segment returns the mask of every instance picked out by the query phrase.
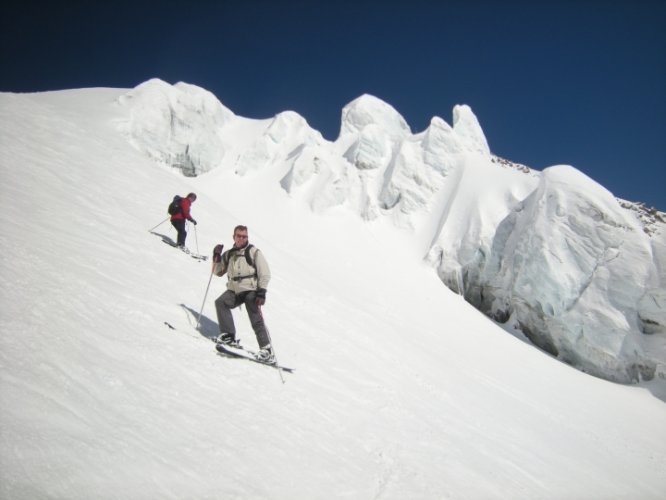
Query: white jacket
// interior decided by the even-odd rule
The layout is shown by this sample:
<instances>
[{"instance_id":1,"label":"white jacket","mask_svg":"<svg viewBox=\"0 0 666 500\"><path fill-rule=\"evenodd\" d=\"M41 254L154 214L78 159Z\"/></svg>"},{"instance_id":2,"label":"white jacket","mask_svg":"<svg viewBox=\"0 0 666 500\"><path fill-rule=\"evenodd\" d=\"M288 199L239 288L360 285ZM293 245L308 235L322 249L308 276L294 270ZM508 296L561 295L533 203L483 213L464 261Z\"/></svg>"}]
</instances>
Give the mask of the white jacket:
<instances>
[{"instance_id":1,"label":"white jacket","mask_svg":"<svg viewBox=\"0 0 666 500\"><path fill-rule=\"evenodd\" d=\"M261 288L266 289L271 277L269 266L261 251L252 245L248 245L240 249L235 247L223 253L221 262L213 264L213 273L218 276L222 276L226 273L228 277L227 289L231 290L237 294L249 291L254 291ZM245 255L245 251L249 251L254 266L250 266Z\"/></svg>"}]
</instances>

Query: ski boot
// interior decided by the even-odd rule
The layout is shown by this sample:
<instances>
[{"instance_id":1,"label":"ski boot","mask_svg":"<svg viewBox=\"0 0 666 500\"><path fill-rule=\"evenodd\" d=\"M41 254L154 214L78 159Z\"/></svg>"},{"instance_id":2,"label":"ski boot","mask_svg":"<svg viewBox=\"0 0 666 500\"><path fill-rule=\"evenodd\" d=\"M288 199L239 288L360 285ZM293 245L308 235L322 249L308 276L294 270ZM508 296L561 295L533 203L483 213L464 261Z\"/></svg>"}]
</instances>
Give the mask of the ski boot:
<instances>
[{"instance_id":1,"label":"ski boot","mask_svg":"<svg viewBox=\"0 0 666 500\"><path fill-rule=\"evenodd\" d=\"M236 339L234 335L227 333L221 333L216 339L216 344L220 344L231 347L240 348L240 341Z\"/></svg>"},{"instance_id":2,"label":"ski boot","mask_svg":"<svg viewBox=\"0 0 666 500\"><path fill-rule=\"evenodd\" d=\"M258 351L255 355L255 359L263 363L271 365L276 364L276 360L270 344L265 346Z\"/></svg>"}]
</instances>

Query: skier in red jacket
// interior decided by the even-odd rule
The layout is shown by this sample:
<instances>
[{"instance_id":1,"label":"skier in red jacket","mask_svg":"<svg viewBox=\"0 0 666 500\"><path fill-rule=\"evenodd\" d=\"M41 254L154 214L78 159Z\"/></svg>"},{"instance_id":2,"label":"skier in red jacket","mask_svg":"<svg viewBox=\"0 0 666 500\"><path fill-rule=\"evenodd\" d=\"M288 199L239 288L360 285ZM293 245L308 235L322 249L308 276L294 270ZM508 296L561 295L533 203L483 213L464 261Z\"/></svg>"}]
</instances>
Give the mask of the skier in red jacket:
<instances>
[{"instance_id":1,"label":"skier in red jacket","mask_svg":"<svg viewBox=\"0 0 666 500\"><path fill-rule=\"evenodd\" d=\"M187 233L185 228L187 219L196 226L197 223L195 219L191 217L190 211L191 205L197 198L196 193L189 193L188 195L180 200L180 210L171 216L171 223L178 233L177 240L177 247L184 250Z\"/></svg>"}]
</instances>

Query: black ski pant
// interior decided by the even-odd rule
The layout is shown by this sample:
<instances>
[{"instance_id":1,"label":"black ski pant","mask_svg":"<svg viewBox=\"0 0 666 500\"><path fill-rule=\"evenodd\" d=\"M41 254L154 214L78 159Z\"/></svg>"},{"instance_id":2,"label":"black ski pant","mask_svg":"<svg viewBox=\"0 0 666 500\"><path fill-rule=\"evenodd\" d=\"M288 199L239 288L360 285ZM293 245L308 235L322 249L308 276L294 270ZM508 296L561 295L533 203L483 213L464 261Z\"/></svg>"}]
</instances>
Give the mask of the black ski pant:
<instances>
[{"instance_id":1,"label":"black ski pant","mask_svg":"<svg viewBox=\"0 0 666 500\"><path fill-rule=\"evenodd\" d=\"M255 334L259 347L263 348L269 345L270 341L260 308L256 303L256 294L254 291L244 292L237 294L231 290L227 290L221 296L216 299L215 304L217 313L219 329L221 334L227 333L233 335L235 339L236 330L231 310L243 304L244 304L251 324Z\"/></svg>"},{"instance_id":2,"label":"black ski pant","mask_svg":"<svg viewBox=\"0 0 666 500\"><path fill-rule=\"evenodd\" d=\"M178 234L177 239L177 246L184 246L187 234L186 231L186 221L183 219L177 219L175 220L171 220L171 223L176 230Z\"/></svg>"}]
</instances>

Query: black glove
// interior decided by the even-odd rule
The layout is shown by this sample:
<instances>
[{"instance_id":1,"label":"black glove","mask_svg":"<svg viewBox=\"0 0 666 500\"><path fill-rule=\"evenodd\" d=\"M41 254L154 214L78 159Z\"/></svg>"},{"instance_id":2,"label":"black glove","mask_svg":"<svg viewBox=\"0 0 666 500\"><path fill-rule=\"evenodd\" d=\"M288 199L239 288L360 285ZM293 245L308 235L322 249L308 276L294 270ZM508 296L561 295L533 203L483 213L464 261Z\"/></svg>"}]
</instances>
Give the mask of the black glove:
<instances>
[{"instance_id":1,"label":"black glove","mask_svg":"<svg viewBox=\"0 0 666 500\"><path fill-rule=\"evenodd\" d=\"M224 246L223 244L219 244L214 247L213 254L213 262L221 262L221 256Z\"/></svg>"},{"instance_id":2,"label":"black glove","mask_svg":"<svg viewBox=\"0 0 666 500\"><path fill-rule=\"evenodd\" d=\"M196 226L197 225L197 221L195 219L191 218L190 220L192 224Z\"/></svg>"},{"instance_id":3,"label":"black glove","mask_svg":"<svg viewBox=\"0 0 666 500\"><path fill-rule=\"evenodd\" d=\"M267 290L263 288L259 288L258 290L257 288L255 302L258 306L263 306L265 303Z\"/></svg>"}]
</instances>

